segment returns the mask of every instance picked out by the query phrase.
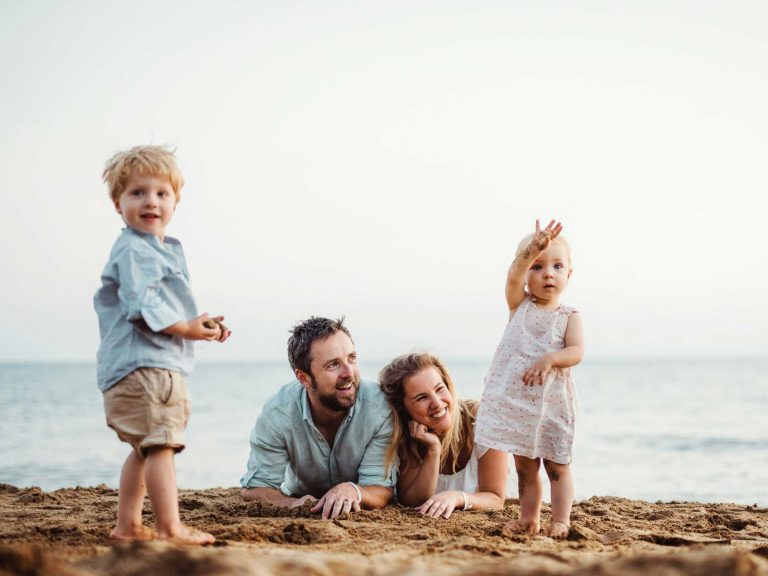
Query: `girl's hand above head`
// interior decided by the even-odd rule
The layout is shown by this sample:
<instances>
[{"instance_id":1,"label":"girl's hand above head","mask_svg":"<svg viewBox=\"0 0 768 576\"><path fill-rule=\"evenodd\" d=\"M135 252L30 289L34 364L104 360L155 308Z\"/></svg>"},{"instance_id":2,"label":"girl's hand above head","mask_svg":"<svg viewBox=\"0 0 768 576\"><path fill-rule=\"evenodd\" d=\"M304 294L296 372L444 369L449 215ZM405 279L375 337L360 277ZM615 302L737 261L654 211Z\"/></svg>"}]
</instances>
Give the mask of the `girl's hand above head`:
<instances>
[{"instance_id":1,"label":"girl's hand above head","mask_svg":"<svg viewBox=\"0 0 768 576\"><path fill-rule=\"evenodd\" d=\"M543 385L547 377L553 368L551 359L548 355L544 355L535 361L522 376L523 383L528 386Z\"/></svg>"},{"instance_id":2,"label":"girl's hand above head","mask_svg":"<svg viewBox=\"0 0 768 576\"><path fill-rule=\"evenodd\" d=\"M547 249L550 244L561 232L563 227L561 223L552 219L542 231L539 220L537 219L536 221L534 234L531 240L532 245L540 252L542 252Z\"/></svg>"},{"instance_id":3,"label":"girl's hand above head","mask_svg":"<svg viewBox=\"0 0 768 576\"><path fill-rule=\"evenodd\" d=\"M439 452L441 449L441 445L440 438L435 433L430 431L425 425L419 423L414 420L410 420L409 425L409 434L414 440L431 450L435 450Z\"/></svg>"}]
</instances>

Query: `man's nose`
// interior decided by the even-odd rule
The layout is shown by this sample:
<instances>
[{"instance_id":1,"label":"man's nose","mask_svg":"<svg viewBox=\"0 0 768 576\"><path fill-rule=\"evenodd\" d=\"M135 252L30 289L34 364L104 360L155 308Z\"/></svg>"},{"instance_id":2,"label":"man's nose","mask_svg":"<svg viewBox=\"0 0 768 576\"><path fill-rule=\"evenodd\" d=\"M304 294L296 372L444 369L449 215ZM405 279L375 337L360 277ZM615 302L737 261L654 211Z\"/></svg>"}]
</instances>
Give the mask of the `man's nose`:
<instances>
[{"instance_id":1,"label":"man's nose","mask_svg":"<svg viewBox=\"0 0 768 576\"><path fill-rule=\"evenodd\" d=\"M344 378L350 378L352 377L354 373L353 368L351 364L344 362L346 363L342 363L341 370L341 376Z\"/></svg>"}]
</instances>

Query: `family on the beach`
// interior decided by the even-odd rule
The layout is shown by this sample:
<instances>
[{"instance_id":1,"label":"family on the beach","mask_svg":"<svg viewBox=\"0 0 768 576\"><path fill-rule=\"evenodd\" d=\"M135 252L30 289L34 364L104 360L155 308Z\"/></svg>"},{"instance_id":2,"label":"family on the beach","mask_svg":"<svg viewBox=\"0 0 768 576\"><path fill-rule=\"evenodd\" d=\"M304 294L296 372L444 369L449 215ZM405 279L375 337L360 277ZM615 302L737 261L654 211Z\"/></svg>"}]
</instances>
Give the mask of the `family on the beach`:
<instances>
[{"instance_id":1,"label":"family on the beach","mask_svg":"<svg viewBox=\"0 0 768 576\"><path fill-rule=\"evenodd\" d=\"M575 390L570 368L580 362L583 354L582 323L577 311L558 302L572 273L570 248L561 235L562 225L553 221L542 229L537 220L534 231L521 240L507 276L505 293L510 317L488 371L481 401L459 400L449 372L435 355L414 352L397 357L380 370L378 383L361 380L356 350L350 332L341 320L313 317L294 325L288 344L288 359L297 379L281 387L265 404L250 435L251 452L241 484L244 498L286 507L307 505L324 519L396 502L434 518L448 518L457 510L502 508L509 493L510 453L514 457L521 516L506 525L507 531L536 534L540 529L542 490L539 472L542 462L550 481L552 512L548 535L559 540L568 537L574 488L570 468L575 412ZM184 182L172 151L160 146L138 146L112 156L103 173L112 202L126 225L113 247L94 300L101 334L97 370L108 425L133 448L122 468L119 487L117 523L111 537L122 540L162 539L185 544L211 544L215 537L180 522L174 455L185 447L184 433L190 414L186 378L193 369L193 340L226 341L232 332L223 325L224 317L197 313L181 243L164 234L179 201ZM154 516L154 531L141 523L144 495L149 495Z\"/></svg>"}]
</instances>

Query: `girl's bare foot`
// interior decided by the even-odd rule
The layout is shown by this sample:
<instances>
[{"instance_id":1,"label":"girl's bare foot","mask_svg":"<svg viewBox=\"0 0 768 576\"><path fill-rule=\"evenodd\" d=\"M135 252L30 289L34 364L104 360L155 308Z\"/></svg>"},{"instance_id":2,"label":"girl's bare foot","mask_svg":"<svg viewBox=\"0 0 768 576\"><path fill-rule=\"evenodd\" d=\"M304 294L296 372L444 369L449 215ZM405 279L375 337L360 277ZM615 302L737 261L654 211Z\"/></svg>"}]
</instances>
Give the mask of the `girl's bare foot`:
<instances>
[{"instance_id":1,"label":"girl's bare foot","mask_svg":"<svg viewBox=\"0 0 768 576\"><path fill-rule=\"evenodd\" d=\"M570 527L569 525L561 522L552 522L550 529L549 536L554 539L561 540L566 539L569 533Z\"/></svg>"},{"instance_id":2,"label":"girl's bare foot","mask_svg":"<svg viewBox=\"0 0 768 576\"><path fill-rule=\"evenodd\" d=\"M182 525L174 534L162 535L158 539L171 543L183 545L194 545L194 546L211 544L215 542L215 537L208 533Z\"/></svg>"},{"instance_id":3,"label":"girl's bare foot","mask_svg":"<svg viewBox=\"0 0 768 576\"><path fill-rule=\"evenodd\" d=\"M157 535L155 531L148 527L141 525L136 527L127 529L117 527L110 533L110 538L120 541L149 541L154 539Z\"/></svg>"},{"instance_id":4,"label":"girl's bare foot","mask_svg":"<svg viewBox=\"0 0 768 576\"><path fill-rule=\"evenodd\" d=\"M502 530L504 532L509 532L513 534L537 534L540 530L539 523L534 521L524 522L520 520L512 520L505 525Z\"/></svg>"}]
</instances>

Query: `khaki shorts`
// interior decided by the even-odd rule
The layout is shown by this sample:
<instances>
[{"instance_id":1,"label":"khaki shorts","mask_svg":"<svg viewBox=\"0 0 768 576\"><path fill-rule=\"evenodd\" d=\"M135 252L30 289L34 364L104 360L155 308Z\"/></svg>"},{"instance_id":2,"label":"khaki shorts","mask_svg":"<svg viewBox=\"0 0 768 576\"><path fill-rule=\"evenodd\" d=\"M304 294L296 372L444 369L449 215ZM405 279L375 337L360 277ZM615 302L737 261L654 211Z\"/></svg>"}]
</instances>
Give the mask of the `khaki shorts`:
<instances>
[{"instance_id":1,"label":"khaki shorts","mask_svg":"<svg viewBox=\"0 0 768 576\"><path fill-rule=\"evenodd\" d=\"M106 417L108 426L115 430L121 440L132 445L141 457L145 457L148 449L155 447L167 447L179 452L185 448L185 437L184 432L190 416L190 405L187 385L185 379L179 372L156 368L138 368L109 389L103 394Z\"/></svg>"}]
</instances>

